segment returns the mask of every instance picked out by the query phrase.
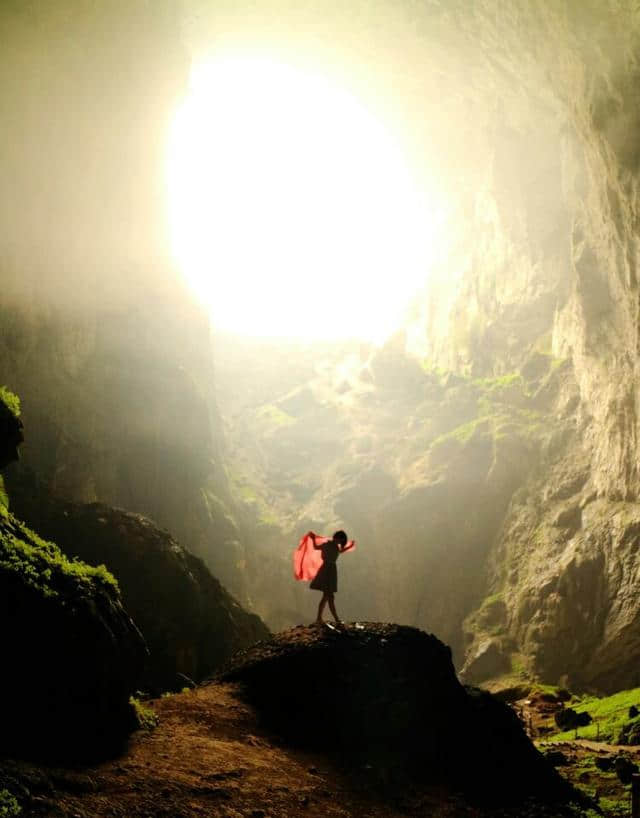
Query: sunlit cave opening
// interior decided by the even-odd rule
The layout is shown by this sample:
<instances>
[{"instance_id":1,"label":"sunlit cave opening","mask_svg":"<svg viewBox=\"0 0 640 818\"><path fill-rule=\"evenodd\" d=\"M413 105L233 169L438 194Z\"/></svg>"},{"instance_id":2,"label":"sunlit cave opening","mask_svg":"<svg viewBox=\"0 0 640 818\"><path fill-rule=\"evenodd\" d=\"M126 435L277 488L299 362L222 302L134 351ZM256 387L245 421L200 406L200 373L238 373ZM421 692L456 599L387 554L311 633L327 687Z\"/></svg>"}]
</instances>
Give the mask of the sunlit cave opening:
<instances>
[{"instance_id":1,"label":"sunlit cave opening","mask_svg":"<svg viewBox=\"0 0 640 818\"><path fill-rule=\"evenodd\" d=\"M209 308L215 328L251 336L318 339L359 338L380 343L398 327L410 300L424 284L437 251L439 214L433 196L412 168L397 132L351 91L319 73L262 56L226 55L199 62L192 70L189 91L176 112L170 128L167 165L168 212L173 253L196 296Z\"/></svg>"}]
</instances>

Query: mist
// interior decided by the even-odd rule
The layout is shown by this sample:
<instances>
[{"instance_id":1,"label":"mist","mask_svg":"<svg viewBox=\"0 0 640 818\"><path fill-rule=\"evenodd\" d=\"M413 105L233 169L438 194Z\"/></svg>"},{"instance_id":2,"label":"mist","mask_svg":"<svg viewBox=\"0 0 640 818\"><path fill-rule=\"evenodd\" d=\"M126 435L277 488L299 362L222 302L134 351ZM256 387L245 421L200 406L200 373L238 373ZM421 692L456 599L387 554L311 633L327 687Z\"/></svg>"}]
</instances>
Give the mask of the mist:
<instances>
[{"instance_id":1,"label":"mist","mask_svg":"<svg viewBox=\"0 0 640 818\"><path fill-rule=\"evenodd\" d=\"M363 636L384 640L396 625L420 628L446 644L462 680L502 691L543 684L578 692L613 693L640 685L640 606L635 588L640 507L638 353L638 65L640 18L632 0L545 0L507 5L489 0L322 3L141 0L56 3L3 3L0 12L0 180L0 387L14 442L25 431L20 461L8 467L0 484L0 535L10 514L59 546L67 557L105 565L122 585L122 656L144 652L136 626L160 659L141 676L152 693L197 685L240 648L315 619L320 595L292 576L292 554L303 534L345 531L358 547L337 561L336 611L346 623L379 623Z\"/></svg>"}]
</instances>

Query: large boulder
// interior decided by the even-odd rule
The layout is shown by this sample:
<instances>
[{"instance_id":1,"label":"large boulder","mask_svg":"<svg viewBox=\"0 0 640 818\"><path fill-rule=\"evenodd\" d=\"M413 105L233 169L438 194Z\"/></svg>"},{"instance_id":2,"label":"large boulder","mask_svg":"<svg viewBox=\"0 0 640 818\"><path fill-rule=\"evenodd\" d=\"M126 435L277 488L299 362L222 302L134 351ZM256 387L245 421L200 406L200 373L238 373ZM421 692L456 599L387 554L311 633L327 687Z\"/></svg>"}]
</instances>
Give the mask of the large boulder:
<instances>
[{"instance_id":1,"label":"large boulder","mask_svg":"<svg viewBox=\"0 0 640 818\"><path fill-rule=\"evenodd\" d=\"M128 698L139 683L147 651L142 635L122 606L117 582L104 566L93 567L68 559L54 543L46 542L15 517L0 502L0 620L3 634L2 645L3 671L0 678L0 751L35 756L78 757L100 756L115 750L136 724ZM0 465L18 458L17 448L22 441L22 425L19 419L19 400L5 388L0 389Z\"/></svg>"},{"instance_id":2,"label":"large boulder","mask_svg":"<svg viewBox=\"0 0 640 818\"><path fill-rule=\"evenodd\" d=\"M14 517L0 508L0 621L2 625L3 672L0 676L0 751L23 755L88 758L114 751L135 725L129 701L139 682L146 654L143 637L122 606L116 581L103 566L95 568L68 559L54 543L45 542Z\"/></svg>"},{"instance_id":3,"label":"large boulder","mask_svg":"<svg viewBox=\"0 0 640 818\"><path fill-rule=\"evenodd\" d=\"M92 563L105 563L117 578L125 607L141 630L149 646L150 654L141 685L151 692L181 689L187 680L200 681L215 670L235 652L269 636L270 632L259 617L244 610L211 573L202 560L193 555L174 540L170 534L143 516L97 503L80 504L59 500L51 496L28 471L24 470L7 480L13 508L44 535L55 540L68 555Z\"/></svg>"},{"instance_id":4,"label":"large boulder","mask_svg":"<svg viewBox=\"0 0 640 818\"><path fill-rule=\"evenodd\" d=\"M340 752L344 763L375 771L384 782L414 780L442 783L482 800L504 802L533 795L540 799L562 797L567 792L557 775L530 742L514 712L485 692L461 686L456 677L449 648L435 637L414 628L385 624L356 624L340 628L296 627L235 657L219 678L241 683L249 699L257 706L266 722L290 740L311 748Z\"/></svg>"}]
</instances>

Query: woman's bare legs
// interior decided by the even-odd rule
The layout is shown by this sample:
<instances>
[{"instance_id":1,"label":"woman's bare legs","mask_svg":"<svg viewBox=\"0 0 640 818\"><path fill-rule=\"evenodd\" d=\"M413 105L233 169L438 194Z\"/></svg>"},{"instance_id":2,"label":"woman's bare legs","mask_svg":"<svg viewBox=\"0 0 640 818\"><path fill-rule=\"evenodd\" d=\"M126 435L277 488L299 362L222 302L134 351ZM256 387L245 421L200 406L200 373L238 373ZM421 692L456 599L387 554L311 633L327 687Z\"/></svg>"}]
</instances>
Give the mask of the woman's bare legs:
<instances>
[{"instance_id":1,"label":"woman's bare legs","mask_svg":"<svg viewBox=\"0 0 640 818\"><path fill-rule=\"evenodd\" d=\"M327 599L330 611L336 623L341 623L335 608L334 597L333 593L329 594Z\"/></svg>"},{"instance_id":2,"label":"woman's bare legs","mask_svg":"<svg viewBox=\"0 0 640 818\"><path fill-rule=\"evenodd\" d=\"M322 619L323 612L328 600L327 596L324 592L319 604L317 616L316 620L316 624L323 624L323 617Z\"/></svg>"}]
</instances>

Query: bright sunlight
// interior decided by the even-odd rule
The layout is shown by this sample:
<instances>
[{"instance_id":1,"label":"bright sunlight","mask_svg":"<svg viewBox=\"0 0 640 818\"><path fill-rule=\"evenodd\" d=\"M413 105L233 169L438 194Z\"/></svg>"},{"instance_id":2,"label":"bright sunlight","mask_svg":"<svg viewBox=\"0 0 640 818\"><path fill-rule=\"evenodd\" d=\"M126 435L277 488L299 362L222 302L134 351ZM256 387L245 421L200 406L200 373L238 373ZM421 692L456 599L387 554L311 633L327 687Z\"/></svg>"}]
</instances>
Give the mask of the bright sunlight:
<instances>
[{"instance_id":1,"label":"bright sunlight","mask_svg":"<svg viewBox=\"0 0 640 818\"><path fill-rule=\"evenodd\" d=\"M248 335L317 338L358 338L381 342L397 327L412 295L425 283L433 253L435 221L425 190L420 190L391 131L353 95L319 75L265 58L235 56L206 61L193 69L189 93L175 115L170 132L167 169L169 218L174 256L198 298L209 307L215 327Z\"/></svg>"}]
</instances>

